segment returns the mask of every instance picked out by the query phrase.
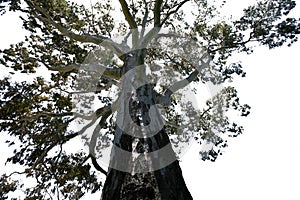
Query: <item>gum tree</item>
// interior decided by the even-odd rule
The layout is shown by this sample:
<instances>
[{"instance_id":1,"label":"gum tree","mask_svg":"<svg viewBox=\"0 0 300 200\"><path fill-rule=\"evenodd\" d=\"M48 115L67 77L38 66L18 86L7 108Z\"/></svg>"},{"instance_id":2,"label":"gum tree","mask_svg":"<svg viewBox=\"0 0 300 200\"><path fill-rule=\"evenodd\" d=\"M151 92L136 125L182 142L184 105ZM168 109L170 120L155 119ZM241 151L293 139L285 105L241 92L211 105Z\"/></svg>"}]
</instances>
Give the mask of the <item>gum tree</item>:
<instances>
[{"instance_id":1,"label":"gum tree","mask_svg":"<svg viewBox=\"0 0 300 200\"><path fill-rule=\"evenodd\" d=\"M87 193L93 193L102 190L102 199L182 199L186 200L192 198L184 182L175 149L194 139L201 145L205 144L206 148L199 149L202 159L214 161L222 153L221 149L227 146L227 139L242 134L243 127L230 120L225 113L230 110L234 110L247 117L250 106L240 104L236 89L230 86L223 88L208 99L205 106L196 109L191 101L184 101L184 88L191 87L195 97L201 96L201 91L197 92L197 84L211 83L216 85L230 82L235 75L246 76L240 63L231 63L227 60L235 53L240 52L252 53L254 45L266 45L271 49L296 42L300 29L299 20L288 16L296 4L290 0L260 1L244 10L243 15L240 19L224 20L217 11L223 5L216 2L211 4L204 0L171 0L99 1L89 6L84 6L71 1L59 0L40 1L30 0L1 1L1 13L16 11L19 14L26 32L25 40L1 50L0 61L3 69L11 74L1 78L0 121L1 134L6 135L8 145L14 148L13 155L7 159L7 163L16 164L19 170L1 175L0 197L5 199L10 192L23 189L27 199L45 199L49 198L78 199ZM105 148L112 145L108 170L98 165ZM79 137L88 148L69 151L67 145ZM27 187L15 179L18 175L34 182L35 187ZM106 178L103 186L98 174L104 174ZM18 81L18 77L27 77L26 81Z\"/></svg>"}]
</instances>

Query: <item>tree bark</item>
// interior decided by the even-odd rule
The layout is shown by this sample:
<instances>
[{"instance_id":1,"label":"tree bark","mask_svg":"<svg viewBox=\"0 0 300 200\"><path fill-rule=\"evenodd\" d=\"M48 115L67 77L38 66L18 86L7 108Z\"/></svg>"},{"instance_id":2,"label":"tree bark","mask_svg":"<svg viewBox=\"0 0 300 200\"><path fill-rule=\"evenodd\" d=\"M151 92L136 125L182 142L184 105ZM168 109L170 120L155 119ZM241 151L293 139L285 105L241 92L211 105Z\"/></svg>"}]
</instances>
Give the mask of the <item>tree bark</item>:
<instances>
[{"instance_id":1,"label":"tree bark","mask_svg":"<svg viewBox=\"0 0 300 200\"><path fill-rule=\"evenodd\" d=\"M169 138L163 127L153 135L142 137L134 137L138 134L129 133L130 131L143 130L138 127L146 126L154 122L158 128L162 120L159 112L155 109L155 118L150 117L150 107L155 105L155 99L157 95L154 91L152 84L145 84L135 90L136 98L132 97L132 92L128 87L128 82L124 81L122 90L124 94L120 100L123 104L118 112L117 117L121 122L117 124L113 143L115 148L112 149L110 164L107 177L102 192L102 200L185 200L192 200L192 197L185 184L179 164L175 154L172 148L166 148L170 146ZM140 67L143 63L143 54L140 50L131 53L127 57L124 67L124 74L136 67ZM154 157L149 157L144 160L148 166L138 164L137 159L132 163L133 156L118 156L118 148L132 154L135 152L143 157L144 153L153 153ZM135 78L139 79L143 76L146 77L142 69ZM123 119L130 115L132 122L128 123L127 119ZM125 129L118 126L129 126L129 129ZM167 153L160 150L164 148L167 149ZM129 125L136 124L136 127ZM129 105L129 109L125 108ZM132 166L132 171L129 170ZM139 133L142 135L145 133Z\"/></svg>"}]
</instances>

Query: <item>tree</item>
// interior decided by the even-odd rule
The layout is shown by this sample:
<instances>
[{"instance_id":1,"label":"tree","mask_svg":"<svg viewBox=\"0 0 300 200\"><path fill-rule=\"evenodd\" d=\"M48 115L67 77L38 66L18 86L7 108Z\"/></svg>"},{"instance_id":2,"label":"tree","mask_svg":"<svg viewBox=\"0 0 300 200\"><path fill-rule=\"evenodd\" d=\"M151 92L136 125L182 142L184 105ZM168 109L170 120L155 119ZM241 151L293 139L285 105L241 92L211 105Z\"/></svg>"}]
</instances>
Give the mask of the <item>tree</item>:
<instances>
[{"instance_id":1,"label":"tree","mask_svg":"<svg viewBox=\"0 0 300 200\"><path fill-rule=\"evenodd\" d=\"M26 199L45 199L53 196L66 199L78 199L88 192L95 192L102 189L102 199L192 199L184 181L174 149L180 148L179 142L185 143L195 138L200 144L210 144L209 148L200 151L203 160L214 160L222 153L221 149L226 147L228 138L237 136L243 132L243 127L230 120L225 113L230 110L235 110L242 116L248 116L250 107L246 104L240 104L237 92L232 86L225 87L207 101L206 106L197 111L191 101L184 101L184 89L190 86L194 88L196 84L207 83L220 84L230 82L235 75L246 76L240 63L229 63L228 59L236 52L252 53L255 44L266 45L271 49L296 42L300 30L299 19L288 17L289 12L297 5L293 0L260 1L244 10L243 16L236 20L225 20L217 13L219 5L211 5L205 0L164 1L160 0L151 1L141 0L132 1L120 0L115 10L111 1L100 1L88 8L73 2L62 0L37 1L33 0L13 0L4 2L0 12L5 13L8 6L11 11L20 11L24 29L28 32L25 40L1 51L0 63L11 73L11 77L4 77L1 81L0 117L1 133L9 135L8 145L15 147L14 155L8 158L6 162L19 165L21 170L10 174L3 174L1 180L0 198L6 199L8 193L24 187ZM68 151L64 146L79 137L85 140L89 150ZM108 171L104 170L98 163L105 148L113 143ZM28 188L12 178L16 173L35 180L36 187ZM28 81L20 82L12 77L21 75L28 77ZM103 187L98 173L106 174L106 179ZM184 17L191 8L195 10L190 18ZM122 19L116 18L116 14L122 13ZM117 39L116 34L122 35L122 40ZM78 125L79 130L74 129L74 124ZM41 68L43 73L36 73ZM175 144L170 149L170 143Z\"/></svg>"}]
</instances>

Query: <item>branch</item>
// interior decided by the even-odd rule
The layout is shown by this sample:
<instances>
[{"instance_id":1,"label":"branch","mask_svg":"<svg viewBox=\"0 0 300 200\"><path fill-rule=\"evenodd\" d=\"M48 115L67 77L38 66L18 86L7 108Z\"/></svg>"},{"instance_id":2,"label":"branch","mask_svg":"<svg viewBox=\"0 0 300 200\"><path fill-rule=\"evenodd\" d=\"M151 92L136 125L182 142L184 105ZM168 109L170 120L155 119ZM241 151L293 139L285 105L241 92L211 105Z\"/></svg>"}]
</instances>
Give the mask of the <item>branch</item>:
<instances>
[{"instance_id":1,"label":"branch","mask_svg":"<svg viewBox=\"0 0 300 200\"><path fill-rule=\"evenodd\" d=\"M144 0L145 8L145 12L142 22L142 27L146 27L146 25L149 13L148 4L146 0ZM141 35L143 35L142 33Z\"/></svg>"},{"instance_id":2,"label":"branch","mask_svg":"<svg viewBox=\"0 0 300 200\"><path fill-rule=\"evenodd\" d=\"M172 94L181 89L182 89L188 85L193 81L196 80L197 77L199 73L198 69L195 70L186 78L182 80L176 82L172 85L166 90L165 95L170 97Z\"/></svg>"},{"instance_id":3,"label":"branch","mask_svg":"<svg viewBox=\"0 0 300 200\"><path fill-rule=\"evenodd\" d=\"M62 90L62 91L67 93L70 94L82 94L95 93L103 91L101 90L106 90L110 88L112 84L109 83L104 86L99 86L92 89L90 89L82 91L72 91Z\"/></svg>"},{"instance_id":4,"label":"branch","mask_svg":"<svg viewBox=\"0 0 300 200\"><path fill-rule=\"evenodd\" d=\"M108 110L105 111L107 112L104 112L101 119L99 123L94 130L90 141L89 148L89 155L91 156L92 162L92 163L97 170L106 175L107 175L107 172L102 168L101 167L97 162L96 158L95 157L95 148L97 141L98 134L99 134L102 127L104 126L107 119L112 113L112 110L110 109Z\"/></svg>"},{"instance_id":5,"label":"branch","mask_svg":"<svg viewBox=\"0 0 300 200\"><path fill-rule=\"evenodd\" d=\"M163 2L163 0L157 0L155 1L154 12L154 27L161 27L162 23L161 25L161 18L160 20L161 14L161 6Z\"/></svg>"},{"instance_id":6,"label":"branch","mask_svg":"<svg viewBox=\"0 0 300 200\"><path fill-rule=\"evenodd\" d=\"M155 2L154 11L153 9L154 15L154 26L145 36L142 41L140 48L146 48L148 44L152 41L152 39L156 37L159 32L161 28L160 20L161 12L160 14L161 8L161 7L163 0L156 0Z\"/></svg>"},{"instance_id":7,"label":"branch","mask_svg":"<svg viewBox=\"0 0 300 200\"><path fill-rule=\"evenodd\" d=\"M97 140L97 137L100 132L101 128L105 125L106 121L111 114L116 110L118 105L119 99L118 99L111 105L106 107L104 111L103 109L102 116L102 117L100 121L97 125L93 132L89 146L89 156L91 157L92 161L92 163L97 170L106 175L107 175L107 172L98 164L96 159L95 156L95 148Z\"/></svg>"},{"instance_id":8,"label":"branch","mask_svg":"<svg viewBox=\"0 0 300 200\"><path fill-rule=\"evenodd\" d=\"M104 117L108 110L109 111L112 112L111 107L112 106L106 106L102 108L101 108L96 111L94 116L92 121L83 127L80 131L64 136L63 137L62 139L54 141L53 143L43 150L37 159L31 167L27 169L23 172L14 172L10 174L10 176L14 174L23 174L28 172L28 170L30 170L35 169L38 164L40 164L47 155L49 151L59 144L61 145L65 143L71 139L76 137L81 134L82 134L96 122L99 117L100 117L102 113Z\"/></svg>"},{"instance_id":9,"label":"branch","mask_svg":"<svg viewBox=\"0 0 300 200\"><path fill-rule=\"evenodd\" d=\"M137 25L134 18L130 12L126 0L119 0L120 4L121 4L122 10L126 20L128 23L131 29L136 29L137 27Z\"/></svg>"},{"instance_id":10,"label":"branch","mask_svg":"<svg viewBox=\"0 0 300 200\"><path fill-rule=\"evenodd\" d=\"M32 115L27 115L23 118L19 119L21 120L19 121L32 122L40 117L61 117L72 116L73 114L72 112L60 113L44 112L38 112L34 113L30 114Z\"/></svg>"},{"instance_id":11,"label":"branch","mask_svg":"<svg viewBox=\"0 0 300 200\"><path fill-rule=\"evenodd\" d=\"M204 110L202 114L200 116L202 119L204 115L209 112L212 108L212 107L207 108L209 109Z\"/></svg>"},{"instance_id":12,"label":"branch","mask_svg":"<svg viewBox=\"0 0 300 200\"><path fill-rule=\"evenodd\" d=\"M245 45L250 42L255 42L259 40L253 40L253 36L254 32L251 32L249 38L247 40L240 42L234 43L230 46L222 46L220 47L209 51L209 53L214 53L221 50L230 49L242 47L244 45Z\"/></svg>"},{"instance_id":13,"label":"branch","mask_svg":"<svg viewBox=\"0 0 300 200\"><path fill-rule=\"evenodd\" d=\"M154 38L157 40L160 38L164 37L167 38L175 37L176 38L187 38L184 36L182 36L178 34L174 33L160 33Z\"/></svg>"},{"instance_id":14,"label":"branch","mask_svg":"<svg viewBox=\"0 0 300 200\"><path fill-rule=\"evenodd\" d=\"M178 5L176 9L168 13L164 20L161 23L161 18L160 20L161 14L161 7L163 0L157 0L155 1L154 12L154 26L148 33L144 38L142 42L141 48L146 48L149 43L150 43L152 39L157 37L162 25L164 24L171 14L176 13L185 3L189 1L190 0L185 0ZM161 36L163 36L162 34Z\"/></svg>"},{"instance_id":15,"label":"branch","mask_svg":"<svg viewBox=\"0 0 300 200\"><path fill-rule=\"evenodd\" d=\"M99 165L95 157L91 155L90 156L90 157L92 161L92 163L96 170L100 171L102 173L107 176L107 172Z\"/></svg>"},{"instance_id":16,"label":"branch","mask_svg":"<svg viewBox=\"0 0 300 200\"><path fill-rule=\"evenodd\" d=\"M82 42L85 43L93 43L110 49L115 53L122 59L121 57L124 53L119 45L111 40L110 38L103 36L95 36L87 34L82 34L84 35L74 33L61 25L55 22L47 12L46 10L38 6L31 1L27 0L25 1L32 9L36 10L33 14L40 20L46 24L50 24L60 31L63 35L68 37L76 41ZM38 15L36 11L37 11L45 17Z\"/></svg>"},{"instance_id":17,"label":"branch","mask_svg":"<svg viewBox=\"0 0 300 200\"><path fill-rule=\"evenodd\" d=\"M183 1L177 5L176 9L167 13L166 17L164 18L160 25L161 26L166 22L171 15L177 12L178 12L178 10L187 2L191 0L185 0Z\"/></svg>"},{"instance_id":18,"label":"branch","mask_svg":"<svg viewBox=\"0 0 300 200\"><path fill-rule=\"evenodd\" d=\"M143 38L144 36L146 26L149 13L148 4L146 0L144 0L145 8L145 12L142 22L142 29L140 34L140 38Z\"/></svg>"},{"instance_id":19,"label":"branch","mask_svg":"<svg viewBox=\"0 0 300 200\"><path fill-rule=\"evenodd\" d=\"M188 85L192 82L196 80L201 70L206 67L209 66L210 61L211 61L209 56L208 59L205 63L202 59L206 56L210 54L206 53L200 58L201 64L202 65L198 67L194 67L195 69L188 77L182 80L178 81L174 83L165 91L164 96L170 98L171 95L177 91L181 89L182 89ZM189 64L193 66L193 64L189 62ZM168 55L167 56L170 58Z\"/></svg>"},{"instance_id":20,"label":"branch","mask_svg":"<svg viewBox=\"0 0 300 200\"><path fill-rule=\"evenodd\" d=\"M60 72L64 74L64 73L71 72L75 70L79 70L80 68L80 64L73 63L63 67L54 67L50 66L44 62L43 63L48 69L52 71L56 71Z\"/></svg>"},{"instance_id":21,"label":"branch","mask_svg":"<svg viewBox=\"0 0 300 200\"><path fill-rule=\"evenodd\" d=\"M73 112L75 113L73 113L75 117L77 117L87 120L91 120L96 118L97 119L101 116L105 114L108 111L112 109L112 106L110 105L108 105L97 109L94 113L88 116L85 116L85 115L78 113Z\"/></svg>"},{"instance_id":22,"label":"branch","mask_svg":"<svg viewBox=\"0 0 300 200\"><path fill-rule=\"evenodd\" d=\"M49 70L54 71L58 71L62 73L65 73L70 72L76 70L83 69L89 71L93 71L97 72L102 73L102 75L108 78L117 79L121 78L122 72L121 68L115 67L106 67L102 65L98 64L79 64L73 63L63 67L52 67L48 65L45 63L43 63Z\"/></svg>"}]
</instances>

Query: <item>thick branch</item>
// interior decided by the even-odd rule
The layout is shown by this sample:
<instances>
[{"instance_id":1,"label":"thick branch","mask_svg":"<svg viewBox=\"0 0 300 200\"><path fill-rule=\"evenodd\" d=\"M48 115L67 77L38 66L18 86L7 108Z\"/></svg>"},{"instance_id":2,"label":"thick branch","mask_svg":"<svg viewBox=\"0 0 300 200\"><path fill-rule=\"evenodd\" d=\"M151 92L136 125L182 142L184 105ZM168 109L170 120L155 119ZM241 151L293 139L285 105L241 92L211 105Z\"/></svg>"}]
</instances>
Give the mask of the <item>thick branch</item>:
<instances>
[{"instance_id":1,"label":"thick branch","mask_svg":"<svg viewBox=\"0 0 300 200\"><path fill-rule=\"evenodd\" d=\"M163 0L157 0L155 1L154 12L154 27L161 27L162 23L161 25L161 18L160 20L161 14L161 6L163 2Z\"/></svg>"},{"instance_id":2,"label":"thick branch","mask_svg":"<svg viewBox=\"0 0 300 200\"><path fill-rule=\"evenodd\" d=\"M177 91L184 88L185 87L189 85L192 81L196 80L197 77L199 73L198 69L195 70L186 78L182 80L176 82L168 88L166 92L165 93L166 96L170 96Z\"/></svg>"},{"instance_id":3,"label":"thick branch","mask_svg":"<svg viewBox=\"0 0 300 200\"><path fill-rule=\"evenodd\" d=\"M130 12L129 9L128 5L126 1L127 0L119 0L120 4L121 4L122 10L126 20L128 23L131 29L136 29L137 27L137 25L134 18Z\"/></svg>"}]
</instances>

